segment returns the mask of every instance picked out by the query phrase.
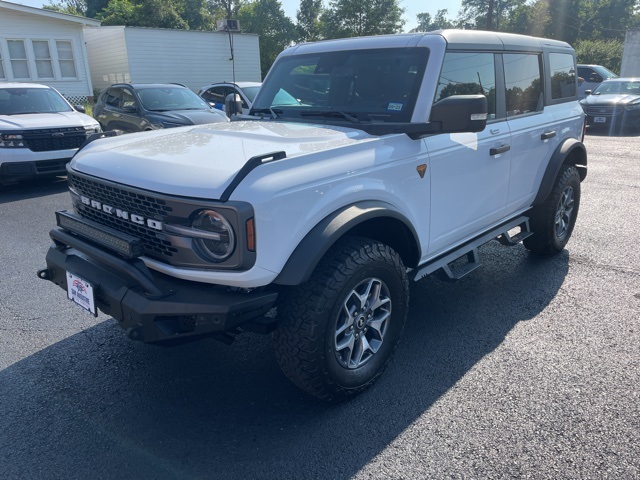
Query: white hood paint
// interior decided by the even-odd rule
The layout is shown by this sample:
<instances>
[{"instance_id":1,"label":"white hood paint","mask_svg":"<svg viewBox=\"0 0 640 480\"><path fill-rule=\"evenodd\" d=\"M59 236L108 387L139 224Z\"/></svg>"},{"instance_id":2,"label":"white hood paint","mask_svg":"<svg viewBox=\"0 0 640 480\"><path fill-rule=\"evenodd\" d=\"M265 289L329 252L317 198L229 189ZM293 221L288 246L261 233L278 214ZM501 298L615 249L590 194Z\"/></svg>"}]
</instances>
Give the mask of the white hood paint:
<instances>
[{"instance_id":1,"label":"white hood paint","mask_svg":"<svg viewBox=\"0 0 640 480\"><path fill-rule=\"evenodd\" d=\"M131 134L95 141L76 155L70 164L74 170L115 182L166 194L213 199L218 199L240 169L251 157L285 150L287 158L315 153L359 143L374 143L378 139L360 130L331 126L321 126L297 123L247 121L176 128L168 130Z\"/></svg>"},{"instance_id":2,"label":"white hood paint","mask_svg":"<svg viewBox=\"0 0 640 480\"><path fill-rule=\"evenodd\" d=\"M0 131L22 130L26 130L42 128L59 128L83 126L97 126L98 122L87 115L75 111L50 113L22 114L8 115L0 115Z\"/></svg>"}]
</instances>

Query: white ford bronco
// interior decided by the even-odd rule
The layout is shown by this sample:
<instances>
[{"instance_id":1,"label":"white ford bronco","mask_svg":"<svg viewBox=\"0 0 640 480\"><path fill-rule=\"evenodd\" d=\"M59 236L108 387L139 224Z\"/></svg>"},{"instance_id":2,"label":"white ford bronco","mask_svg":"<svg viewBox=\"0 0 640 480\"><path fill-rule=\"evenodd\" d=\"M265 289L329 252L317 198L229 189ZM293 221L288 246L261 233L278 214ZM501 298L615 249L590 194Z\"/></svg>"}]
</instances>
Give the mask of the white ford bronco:
<instances>
[{"instance_id":1,"label":"white ford bronco","mask_svg":"<svg viewBox=\"0 0 640 480\"><path fill-rule=\"evenodd\" d=\"M479 265L478 246L496 238L506 245L521 243L536 255L561 252L571 236L579 206L581 181L586 177L587 155L583 144L584 116L578 103L575 53L567 43L497 32L452 31L334 40L293 46L280 54L266 78L248 116L237 121L96 139L77 152L67 170L74 211L57 211L57 228L50 232L53 242L39 276L65 289L68 298L96 315L96 308L115 318L131 339L160 344L184 342L208 336L229 342L243 330L272 333L278 362L289 379L310 394L328 401L342 400L367 388L383 371L399 341L407 315L410 283L435 272L455 281Z\"/></svg>"}]
</instances>

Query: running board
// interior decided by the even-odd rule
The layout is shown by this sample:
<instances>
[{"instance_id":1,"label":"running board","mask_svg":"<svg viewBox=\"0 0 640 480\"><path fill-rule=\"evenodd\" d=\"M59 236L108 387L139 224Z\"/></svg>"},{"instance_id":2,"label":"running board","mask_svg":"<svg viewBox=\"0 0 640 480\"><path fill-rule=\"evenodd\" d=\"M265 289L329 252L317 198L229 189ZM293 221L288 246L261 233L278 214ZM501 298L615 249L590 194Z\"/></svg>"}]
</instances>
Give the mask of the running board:
<instances>
[{"instance_id":1,"label":"running board","mask_svg":"<svg viewBox=\"0 0 640 480\"><path fill-rule=\"evenodd\" d=\"M417 281L435 272L440 270L442 279L450 281L458 280L475 270L481 265L477 248L494 239L498 239L503 245L512 246L533 234L530 230L528 217L521 216L501 225L470 241L450 252L434 259L422 266L409 272L409 276L412 280ZM508 231L520 227L520 232L511 236ZM466 257L466 261L462 260Z\"/></svg>"}]
</instances>

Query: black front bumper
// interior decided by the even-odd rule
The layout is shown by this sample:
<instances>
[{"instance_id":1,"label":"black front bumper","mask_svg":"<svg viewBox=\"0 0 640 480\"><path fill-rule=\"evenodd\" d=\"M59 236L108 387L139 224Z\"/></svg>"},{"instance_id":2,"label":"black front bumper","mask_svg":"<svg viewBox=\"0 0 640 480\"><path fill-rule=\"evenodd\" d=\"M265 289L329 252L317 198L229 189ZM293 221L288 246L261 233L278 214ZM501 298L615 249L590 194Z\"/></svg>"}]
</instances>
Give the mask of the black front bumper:
<instances>
[{"instance_id":1,"label":"black front bumper","mask_svg":"<svg viewBox=\"0 0 640 480\"><path fill-rule=\"evenodd\" d=\"M126 260L94 244L62 230L55 229L49 233L54 242L46 256L47 269L38 272L39 277L51 281L66 291L67 287L67 271L77 275L93 285L96 305L102 312L115 318L131 339L152 343L177 343L205 336L221 336L261 317L273 307L277 296L276 292L263 289L248 291L232 291L226 287L176 279L148 269L140 259Z\"/></svg>"},{"instance_id":2,"label":"black front bumper","mask_svg":"<svg viewBox=\"0 0 640 480\"><path fill-rule=\"evenodd\" d=\"M3 162L0 166L0 178L6 183L15 182L26 179L38 177L66 175L66 165L72 158L64 158L62 159L17 162Z\"/></svg>"}]
</instances>

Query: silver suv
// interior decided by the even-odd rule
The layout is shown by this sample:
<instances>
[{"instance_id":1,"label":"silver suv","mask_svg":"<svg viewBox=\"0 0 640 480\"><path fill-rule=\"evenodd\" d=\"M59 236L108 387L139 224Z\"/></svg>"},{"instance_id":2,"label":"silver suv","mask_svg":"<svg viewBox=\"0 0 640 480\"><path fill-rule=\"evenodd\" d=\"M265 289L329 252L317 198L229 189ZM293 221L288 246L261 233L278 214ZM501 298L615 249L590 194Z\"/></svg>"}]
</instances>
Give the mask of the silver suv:
<instances>
[{"instance_id":1,"label":"silver suv","mask_svg":"<svg viewBox=\"0 0 640 480\"><path fill-rule=\"evenodd\" d=\"M90 135L101 131L98 122L85 114L82 106L73 106L59 93L49 86L29 83L0 83L0 184L11 184L23 179L39 176L66 175L66 164Z\"/></svg>"},{"instance_id":2,"label":"silver suv","mask_svg":"<svg viewBox=\"0 0 640 480\"><path fill-rule=\"evenodd\" d=\"M47 267L38 274L66 290L67 297L93 314L100 310L115 318L131 339L152 343L178 343L209 336L228 342L243 331L272 332L277 359L284 373L304 391L329 401L347 398L370 386L383 371L401 336L408 310L409 284L435 272L452 281L472 272L481 262L478 246L496 238L507 247L520 244L538 256L562 252L574 229L588 158L583 144L584 114L578 103L575 53L566 42L474 30L344 39L294 46L281 53L263 83L249 115L232 122L97 140L81 150L70 165L68 178L75 212L57 212L59 228L50 232L55 243L47 254ZM282 92L296 99L294 103L281 102Z\"/></svg>"}]
</instances>

